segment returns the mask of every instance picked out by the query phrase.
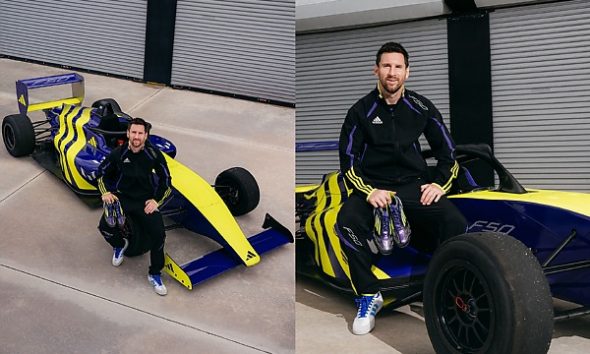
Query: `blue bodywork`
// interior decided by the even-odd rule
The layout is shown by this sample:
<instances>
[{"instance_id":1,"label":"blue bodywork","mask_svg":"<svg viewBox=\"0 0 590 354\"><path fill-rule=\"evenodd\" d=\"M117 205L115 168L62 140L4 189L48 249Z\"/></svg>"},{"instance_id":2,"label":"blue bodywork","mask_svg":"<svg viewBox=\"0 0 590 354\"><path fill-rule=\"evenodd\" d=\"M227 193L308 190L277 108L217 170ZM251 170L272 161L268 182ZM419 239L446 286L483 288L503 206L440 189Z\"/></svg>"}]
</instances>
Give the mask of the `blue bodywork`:
<instances>
[{"instance_id":1,"label":"blue bodywork","mask_svg":"<svg viewBox=\"0 0 590 354\"><path fill-rule=\"evenodd\" d=\"M469 232L488 231L492 228L505 227L501 231L519 240L532 250L540 264L544 264L556 248L575 230L576 236L556 257L549 265L556 265L584 261L590 259L590 217L578 214L568 210L545 205L523 202L453 198L452 200L468 220L470 227ZM572 270L547 276L553 296L562 299L585 305L590 307L590 268Z\"/></svg>"}]
</instances>

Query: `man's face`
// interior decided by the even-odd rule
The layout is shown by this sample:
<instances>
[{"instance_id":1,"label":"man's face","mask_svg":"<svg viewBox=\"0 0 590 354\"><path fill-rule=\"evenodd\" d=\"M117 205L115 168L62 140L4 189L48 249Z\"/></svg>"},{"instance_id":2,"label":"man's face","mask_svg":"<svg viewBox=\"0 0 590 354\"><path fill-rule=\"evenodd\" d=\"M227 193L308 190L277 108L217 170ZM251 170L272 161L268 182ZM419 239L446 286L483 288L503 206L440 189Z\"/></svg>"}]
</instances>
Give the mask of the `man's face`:
<instances>
[{"instance_id":1,"label":"man's face","mask_svg":"<svg viewBox=\"0 0 590 354\"><path fill-rule=\"evenodd\" d=\"M409 76L409 67L406 67L403 54L399 53L382 53L379 65L375 65L373 70L374 74L378 77L381 87L385 92L384 93L390 95L396 93L403 85Z\"/></svg>"},{"instance_id":2,"label":"man's face","mask_svg":"<svg viewBox=\"0 0 590 354\"><path fill-rule=\"evenodd\" d=\"M138 149L143 147L147 139L148 135L145 131L145 127L142 125L132 124L127 131L127 136L129 140L129 143L133 148Z\"/></svg>"}]
</instances>

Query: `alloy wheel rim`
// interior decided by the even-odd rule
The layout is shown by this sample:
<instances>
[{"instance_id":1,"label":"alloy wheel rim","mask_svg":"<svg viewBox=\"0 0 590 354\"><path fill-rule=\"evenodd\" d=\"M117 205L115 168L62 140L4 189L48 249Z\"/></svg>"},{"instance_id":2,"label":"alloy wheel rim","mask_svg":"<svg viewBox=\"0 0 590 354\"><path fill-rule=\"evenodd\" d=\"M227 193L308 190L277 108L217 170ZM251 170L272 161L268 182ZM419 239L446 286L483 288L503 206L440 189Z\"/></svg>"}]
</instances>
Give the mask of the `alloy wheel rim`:
<instances>
[{"instance_id":1,"label":"alloy wheel rim","mask_svg":"<svg viewBox=\"0 0 590 354\"><path fill-rule=\"evenodd\" d=\"M489 290L489 286L479 271L469 264L455 265L450 267L441 278L436 290L437 308L437 316L443 333L449 344L455 349L463 353L477 353L489 346L493 337L493 330L496 319L495 318L494 304Z\"/></svg>"}]
</instances>

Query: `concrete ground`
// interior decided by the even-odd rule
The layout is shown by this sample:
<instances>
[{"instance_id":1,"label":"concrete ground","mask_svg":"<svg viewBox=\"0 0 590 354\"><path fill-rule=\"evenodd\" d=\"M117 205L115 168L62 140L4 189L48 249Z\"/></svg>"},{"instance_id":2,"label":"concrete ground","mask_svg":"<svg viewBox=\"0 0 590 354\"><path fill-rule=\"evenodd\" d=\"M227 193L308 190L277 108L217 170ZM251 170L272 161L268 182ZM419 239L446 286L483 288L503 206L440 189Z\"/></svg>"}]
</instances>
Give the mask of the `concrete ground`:
<instances>
[{"instance_id":1,"label":"concrete ground","mask_svg":"<svg viewBox=\"0 0 590 354\"><path fill-rule=\"evenodd\" d=\"M429 339L423 316L421 304L408 305L394 311L382 310L377 317L375 329L369 335L355 336L351 331L353 321L356 314L356 307L352 299L313 280L297 276L296 287L296 334L296 346L298 354L334 353L347 354L367 353L376 354L436 354ZM556 323L549 354L585 354L590 352L590 315ZM555 309L559 311L572 308L572 304L555 300Z\"/></svg>"},{"instance_id":2,"label":"concrete ground","mask_svg":"<svg viewBox=\"0 0 590 354\"><path fill-rule=\"evenodd\" d=\"M146 279L149 256L127 258L118 269L110 265L112 250L96 230L101 210L88 208L59 180L43 169L30 157L14 159L0 146L0 297L3 301L0 311L0 353L255 353L259 352L290 353L295 352L295 314L294 245L290 244L263 256L261 262L252 268L238 267L189 291L166 275L162 276L168 288L168 295L162 298L153 292ZM265 212L269 212L284 225L294 225L294 109L83 73L86 92L85 106L103 97L116 98L125 112L142 117L153 123L153 134L165 136L175 143L178 149L177 159L199 173L206 180L212 183L220 171L235 166L246 167L256 178L261 188L261 203L254 212L236 219L246 234L259 233ZM15 80L57 74L71 71L0 58L0 117L18 112L15 94ZM184 230L172 230L167 233L166 251L181 263L218 248L217 244L203 237ZM41 89L32 93L33 99L42 99L64 88L52 90ZM40 114L31 114L34 121Z\"/></svg>"}]
</instances>

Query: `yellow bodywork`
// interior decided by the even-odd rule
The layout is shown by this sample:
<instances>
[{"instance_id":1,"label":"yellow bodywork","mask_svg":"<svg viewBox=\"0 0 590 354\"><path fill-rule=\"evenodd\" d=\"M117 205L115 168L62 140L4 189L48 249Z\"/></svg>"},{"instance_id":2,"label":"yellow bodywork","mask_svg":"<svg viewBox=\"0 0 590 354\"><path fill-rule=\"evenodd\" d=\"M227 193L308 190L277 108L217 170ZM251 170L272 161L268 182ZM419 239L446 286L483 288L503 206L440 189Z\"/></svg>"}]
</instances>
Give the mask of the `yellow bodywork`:
<instances>
[{"instance_id":1,"label":"yellow bodywork","mask_svg":"<svg viewBox=\"0 0 590 354\"><path fill-rule=\"evenodd\" d=\"M85 147L87 140L84 132L83 127L90 119L90 114L93 108L83 108L78 106L64 105L61 113L59 117L59 129L54 139L54 144L59 156L60 165L65 179L72 185L82 191L95 191L96 187L89 183L80 173L75 165L75 159L79 152Z\"/></svg>"},{"instance_id":2,"label":"yellow bodywork","mask_svg":"<svg viewBox=\"0 0 590 354\"><path fill-rule=\"evenodd\" d=\"M339 172L333 172L325 177L324 182L321 186L313 185L296 187L296 193L301 194L307 199L316 198L315 209L305 221L305 231L315 246L315 261L321 268L323 273L332 277L336 277L335 267L339 267L350 280L350 274L348 264L345 256L342 250L340 240L334 227L336 223L336 219L341 207L343 196L347 196L353 191L343 184L339 184ZM378 267L372 266L372 273L379 279L387 279L391 277ZM337 264L333 264L328 253L332 249L337 260Z\"/></svg>"},{"instance_id":3,"label":"yellow bodywork","mask_svg":"<svg viewBox=\"0 0 590 354\"><path fill-rule=\"evenodd\" d=\"M517 194L492 191L480 191L448 196L449 199L457 198L464 199L498 200L507 201L513 201L526 202L556 207L574 212L583 215L590 216L590 194L586 193L545 190L527 189L528 192L523 194Z\"/></svg>"},{"instance_id":4,"label":"yellow bodywork","mask_svg":"<svg viewBox=\"0 0 590 354\"><path fill-rule=\"evenodd\" d=\"M310 184L308 185L304 185L296 186L295 190L296 194L303 193L307 193L311 192L317 188L318 188L319 185L314 184Z\"/></svg>"},{"instance_id":5,"label":"yellow bodywork","mask_svg":"<svg viewBox=\"0 0 590 354\"><path fill-rule=\"evenodd\" d=\"M170 173L173 187L177 190L192 204L196 207L211 224L238 255L246 266L252 266L256 264L260 261L260 257L247 239L234 218L229 211L221 198L213 188L203 179L197 174L179 162L164 154Z\"/></svg>"},{"instance_id":6,"label":"yellow bodywork","mask_svg":"<svg viewBox=\"0 0 590 354\"><path fill-rule=\"evenodd\" d=\"M82 103L83 97L73 97L52 101L41 102L29 105L27 111L29 112L33 111L37 111L45 109L48 109L61 106L62 104L69 105L79 105ZM19 102L25 106L24 98L21 94Z\"/></svg>"},{"instance_id":7,"label":"yellow bodywork","mask_svg":"<svg viewBox=\"0 0 590 354\"><path fill-rule=\"evenodd\" d=\"M192 290L192 283L189 277L175 261L166 253L165 256L165 262L164 271L183 285L190 290Z\"/></svg>"}]
</instances>

